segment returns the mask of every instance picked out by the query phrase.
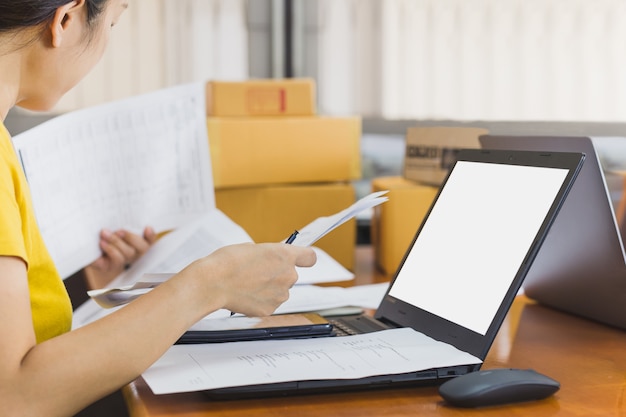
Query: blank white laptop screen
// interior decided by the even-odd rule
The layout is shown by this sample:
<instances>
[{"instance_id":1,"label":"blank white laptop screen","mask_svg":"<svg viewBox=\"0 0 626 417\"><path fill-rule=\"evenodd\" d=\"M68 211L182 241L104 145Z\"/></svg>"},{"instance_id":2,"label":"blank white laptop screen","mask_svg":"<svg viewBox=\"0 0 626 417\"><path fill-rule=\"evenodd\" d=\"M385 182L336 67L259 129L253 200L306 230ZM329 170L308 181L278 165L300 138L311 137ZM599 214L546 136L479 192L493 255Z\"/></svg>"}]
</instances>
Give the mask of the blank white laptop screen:
<instances>
[{"instance_id":1,"label":"blank white laptop screen","mask_svg":"<svg viewBox=\"0 0 626 417\"><path fill-rule=\"evenodd\" d=\"M499 307L519 269L568 173L565 169L460 161L455 166L395 279L388 294L482 335L486 333Z\"/></svg>"}]
</instances>

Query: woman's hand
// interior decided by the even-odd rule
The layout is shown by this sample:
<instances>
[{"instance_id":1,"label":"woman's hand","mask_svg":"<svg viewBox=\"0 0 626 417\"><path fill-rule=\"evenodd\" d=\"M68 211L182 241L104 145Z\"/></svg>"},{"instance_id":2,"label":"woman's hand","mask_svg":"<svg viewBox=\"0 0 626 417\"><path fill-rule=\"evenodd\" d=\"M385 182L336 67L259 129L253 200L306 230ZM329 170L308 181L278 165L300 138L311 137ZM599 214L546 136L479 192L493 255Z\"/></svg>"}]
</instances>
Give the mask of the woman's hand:
<instances>
[{"instance_id":1,"label":"woman's hand","mask_svg":"<svg viewBox=\"0 0 626 417\"><path fill-rule=\"evenodd\" d=\"M269 316L279 306L289 298L289 289L296 283L298 276L295 267L310 267L316 263L316 254L311 248L279 243L266 243L264 244L241 244L228 246L218 249L210 255L193 263L183 271L182 275L191 274L196 282L205 289L200 293L208 305L207 300L219 298L218 304L223 308L250 316Z\"/></svg>"},{"instance_id":2,"label":"woman's hand","mask_svg":"<svg viewBox=\"0 0 626 417\"><path fill-rule=\"evenodd\" d=\"M108 230L102 230L100 234L100 245L103 255L91 264L85 268L85 274L87 285L90 289L101 288L105 286L118 275L123 272L126 267L134 262L144 254L157 239L157 235L151 227L146 227L142 236L135 234L123 229L112 232Z\"/></svg>"}]
</instances>

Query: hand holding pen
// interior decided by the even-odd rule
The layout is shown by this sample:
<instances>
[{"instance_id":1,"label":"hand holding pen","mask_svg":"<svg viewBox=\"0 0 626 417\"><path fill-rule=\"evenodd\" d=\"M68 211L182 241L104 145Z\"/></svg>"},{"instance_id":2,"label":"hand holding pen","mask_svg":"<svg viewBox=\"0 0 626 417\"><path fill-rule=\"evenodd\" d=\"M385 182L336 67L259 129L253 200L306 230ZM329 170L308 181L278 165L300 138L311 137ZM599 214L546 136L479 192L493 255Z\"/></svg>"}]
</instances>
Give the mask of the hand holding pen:
<instances>
[{"instance_id":1,"label":"hand holding pen","mask_svg":"<svg viewBox=\"0 0 626 417\"><path fill-rule=\"evenodd\" d=\"M293 242L299 233L298 230L295 230L287 239L284 243L289 244L293 243ZM230 315L231 317L236 314L235 312L231 312Z\"/></svg>"}]
</instances>

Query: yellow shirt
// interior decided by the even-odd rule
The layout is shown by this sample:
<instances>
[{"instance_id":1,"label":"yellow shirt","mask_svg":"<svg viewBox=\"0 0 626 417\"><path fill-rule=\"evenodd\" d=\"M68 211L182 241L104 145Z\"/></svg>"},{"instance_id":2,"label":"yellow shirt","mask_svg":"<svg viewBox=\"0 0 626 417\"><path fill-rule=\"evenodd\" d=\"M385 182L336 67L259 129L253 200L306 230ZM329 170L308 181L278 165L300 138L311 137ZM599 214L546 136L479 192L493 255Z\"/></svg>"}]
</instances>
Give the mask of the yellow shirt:
<instances>
[{"instance_id":1,"label":"yellow shirt","mask_svg":"<svg viewBox=\"0 0 626 417\"><path fill-rule=\"evenodd\" d=\"M72 309L67 291L47 250L36 222L29 189L23 172L12 145L9 133L0 121L0 256L14 256L23 259L26 263L34 330L39 343L68 331L71 327Z\"/></svg>"}]
</instances>

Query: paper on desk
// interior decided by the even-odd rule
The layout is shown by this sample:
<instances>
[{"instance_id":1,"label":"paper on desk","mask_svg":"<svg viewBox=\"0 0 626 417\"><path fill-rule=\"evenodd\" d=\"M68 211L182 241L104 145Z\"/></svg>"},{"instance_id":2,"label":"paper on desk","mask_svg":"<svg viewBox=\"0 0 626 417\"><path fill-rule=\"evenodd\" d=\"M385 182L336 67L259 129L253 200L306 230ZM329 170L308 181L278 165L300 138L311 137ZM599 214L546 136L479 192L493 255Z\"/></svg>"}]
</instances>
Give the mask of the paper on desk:
<instances>
[{"instance_id":1,"label":"paper on desk","mask_svg":"<svg viewBox=\"0 0 626 417\"><path fill-rule=\"evenodd\" d=\"M276 309L275 314L300 313L352 306L368 309L374 309L378 307L388 288L389 283L380 283L381 284L362 285L351 287L324 287L313 285L297 285L290 289L289 299ZM150 289L138 289L119 296L124 298L124 302L115 307L109 308L104 308L93 301L99 298L96 296L81 305L74 313L73 328L81 327L107 315L118 309L122 305L145 293ZM201 320L219 319L230 317L230 312L225 309L221 309L207 316ZM159 279L158 274L142 278L148 282ZM105 297L104 303L115 304L115 295L112 300ZM168 278L170 274L165 274Z\"/></svg>"},{"instance_id":2,"label":"paper on desk","mask_svg":"<svg viewBox=\"0 0 626 417\"><path fill-rule=\"evenodd\" d=\"M154 274L165 274L164 278L168 278L171 274L178 272L195 260L208 255L220 247L232 244L253 241L246 232L218 209L213 209L191 222L171 232L155 243L151 249L130 268L113 281L107 288L122 288L122 290L109 293L105 289L89 292L105 307L113 307L130 301L150 290L145 288L123 290L124 287L130 287L141 281L146 281L145 277ZM317 252L317 263L311 268L297 268L299 276L298 284L308 284L351 280L355 276L318 247L313 249ZM347 209L333 216L317 219L303 229L309 240L315 241L349 219L353 217L361 210L372 207L386 201L386 197L380 197L383 193L378 192L365 197ZM80 327L108 314L94 310L94 304L89 305L75 311L74 326ZM293 311L309 311L349 305L338 301L333 303L320 301L317 306ZM283 307L280 313L285 313L288 307ZM323 224L322 228L315 226ZM297 244L304 244L304 240ZM326 221L331 218L332 222Z\"/></svg>"},{"instance_id":3,"label":"paper on desk","mask_svg":"<svg viewBox=\"0 0 626 417\"><path fill-rule=\"evenodd\" d=\"M136 282L145 281L146 274L162 273L177 273L193 261L208 255L220 247L232 244L252 241L249 235L239 226L218 209L213 209L191 222L161 238L142 258L110 284L109 288L116 291L98 290L89 292L103 307L108 308L128 302L146 292L146 288L136 289L132 287ZM318 218L303 228L293 244L310 245L363 210L378 205L387 200L383 195L386 191L369 194L351 206L332 216ZM298 268L298 284L307 284L350 280L354 278L353 274L319 248L314 248L317 255L317 263L311 268Z\"/></svg>"},{"instance_id":4,"label":"paper on desk","mask_svg":"<svg viewBox=\"0 0 626 417\"><path fill-rule=\"evenodd\" d=\"M275 314L281 314L307 312L331 309L341 307L359 307L367 309L376 309L386 292L389 284L384 282L379 284L363 285L345 288L341 287L322 287L314 285L297 285L290 289L290 295L288 300L276 309ZM98 296L84 303L75 310L73 320L73 329L81 327L97 320L119 309L125 303L119 303L119 305L111 308L103 308L95 302ZM221 309L207 316L201 320L230 317L230 312L225 309ZM148 289L138 289L140 290L129 291L129 295L124 295L126 303L150 290ZM104 303L115 303L115 297L111 300L105 298Z\"/></svg>"},{"instance_id":5,"label":"paper on desk","mask_svg":"<svg viewBox=\"0 0 626 417\"><path fill-rule=\"evenodd\" d=\"M92 299L86 301L75 310L73 314L72 326L72 330L74 330L92 323L111 314L125 306L125 304L111 308L103 308ZM204 318L225 318L230 317L230 312L224 309L220 309L212 313Z\"/></svg>"},{"instance_id":6,"label":"paper on desk","mask_svg":"<svg viewBox=\"0 0 626 417\"><path fill-rule=\"evenodd\" d=\"M388 288L388 282L379 284L363 285L345 288L341 287L322 287L314 285L297 285L290 289L290 295L288 300L276 309L275 314L280 314L309 312L350 306L368 309L374 309L378 307ZM104 308L95 301L98 297L88 300L76 309L74 313L73 324L74 329L81 327L112 313L128 302L149 291L149 289L140 289L133 291L129 291L129 295L124 295L124 302L110 308ZM221 309L207 316L201 320L230 317L230 312L225 309ZM114 296L112 300L105 297L104 303L116 304Z\"/></svg>"},{"instance_id":7,"label":"paper on desk","mask_svg":"<svg viewBox=\"0 0 626 417\"><path fill-rule=\"evenodd\" d=\"M112 288L130 285L142 280L146 274L162 273L176 273L183 269L192 262L203 257L224 246L253 241L246 231L218 209L213 209L189 223L167 234L160 239L129 269L116 278L108 287ZM314 248L318 256L318 260L314 266L309 268L297 268L299 276L298 283L303 284L350 280L355 276L335 260L319 248Z\"/></svg>"},{"instance_id":8,"label":"paper on desk","mask_svg":"<svg viewBox=\"0 0 626 417\"><path fill-rule=\"evenodd\" d=\"M295 285L289 292L289 299L275 310L274 314L299 313L351 306L373 309L377 308L386 292L389 285L388 283L367 285L358 285L354 287L321 287L314 285ZM103 308L92 299L85 302L74 311L74 318L72 322L72 328L76 329L93 322L119 309L123 304L110 308ZM222 309L205 316L202 320L220 319L230 316L230 311ZM140 289L133 299L150 290ZM149 275L147 281L151 280ZM156 276L151 277L156 280Z\"/></svg>"},{"instance_id":9,"label":"paper on desk","mask_svg":"<svg viewBox=\"0 0 626 417\"><path fill-rule=\"evenodd\" d=\"M162 90L62 115L14 137L13 143L27 177L39 226L47 247L61 276L65 278L100 257L99 234L104 227L113 230L124 228L139 232L149 224L158 232L171 229L216 206L215 202L206 124L204 85L199 83Z\"/></svg>"},{"instance_id":10,"label":"paper on desk","mask_svg":"<svg viewBox=\"0 0 626 417\"><path fill-rule=\"evenodd\" d=\"M302 294L299 299L303 301L306 296L304 287L311 288L311 285L301 285L306 284L329 282L346 281L354 279L354 275L326 253L319 248L313 247L317 257L317 262L313 267L303 268L297 267L298 275L297 285L292 288L288 302L289 308L283 304L279 309L282 313L284 309L300 309L295 311L309 311L334 307L345 306L345 298L339 295L335 297L328 293L324 294L308 294L309 301L305 305L314 305L309 309L295 306L297 302L292 300L294 294L298 295ZM111 308L126 304L137 298L171 277L173 273L150 273L141 276L141 280L133 284L88 291L88 295L103 308ZM326 287L329 291L333 288L343 293L348 289L337 287ZM312 293L311 289L307 292ZM313 299L319 297L317 300Z\"/></svg>"},{"instance_id":11,"label":"paper on desk","mask_svg":"<svg viewBox=\"0 0 626 417\"><path fill-rule=\"evenodd\" d=\"M324 217L320 217L302 228L298 230L298 234L292 244L300 246L310 246L336 228L354 217L359 213L365 210L376 206L388 200L388 198L383 196L389 191L384 190L372 193L362 198L349 207L333 215Z\"/></svg>"},{"instance_id":12,"label":"paper on desk","mask_svg":"<svg viewBox=\"0 0 626 417\"><path fill-rule=\"evenodd\" d=\"M164 394L205 390L237 386L307 380L352 379L376 375L405 373L445 366L454 366L466 364L480 364L481 360L452 346L432 339L410 328L403 328L353 336L290 340L191 345L174 345L159 360L143 373L143 378L155 394Z\"/></svg>"},{"instance_id":13,"label":"paper on desk","mask_svg":"<svg viewBox=\"0 0 626 417\"><path fill-rule=\"evenodd\" d=\"M378 284L362 285L351 287L324 287L313 285L297 285L290 289L289 298L287 301L277 308L274 314L282 314L312 312L344 307L358 307L366 309L377 309L389 286L388 282ZM211 314L201 320L210 320L216 318L220 318L226 315L225 313L220 313L215 315Z\"/></svg>"},{"instance_id":14,"label":"paper on desk","mask_svg":"<svg viewBox=\"0 0 626 417\"><path fill-rule=\"evenodd\" d=\"M87 295L96 302L103 308L112 308L126 304L144 294L164 282L172 276L172 274L147 274L142 278L143 280L130 285L119 287L98 289L87 291Z\"/></svg>"},{"instance_id":15,"label":"paper on desk","mask_svg":"<svg viewBox=\"0 0 626 417\"><path fill-rule=\"evenodd\" d=\"M350 306L368 309L374 309L378 307L388 288L388 282L379 284L363 285L345 288L341 287L324 287L313 285L297 285L290 289L289 299L276 309L275 314L280 314L309 312ZM74 313L73 328L79 328L111 313L120 307L151 290L144 288L115 294L109 297L103 295L103 290L97 290L91 294L92 298L76 309ZM207 316L201 320L229 317L231 312L221 309ZM156 274L144 280L149 281L158 279L158 274ZM123 299L122 303L118 301L118 297ZM165 274L167 278L170 274Z\"/></svg>"},{"instance_id":16,"label":"paper on desk","mask_svg":"<svg viewBox=\"0 0 626 417\"><path fill-rule=\"evenodd\" d=\"M300 285L293 287L290 291L289 299L279 307L274 314L281 314L301 312L306 312L350 306L360 307L368 309L374 309L378 307L389 286L389 282L380 284L362 285L345 288L341 287L324 287L312 285Z\"/></svg>"}]
</instances>

